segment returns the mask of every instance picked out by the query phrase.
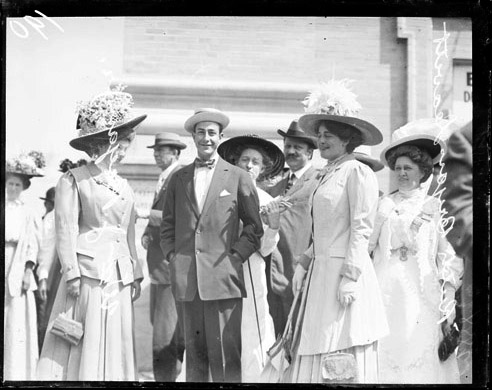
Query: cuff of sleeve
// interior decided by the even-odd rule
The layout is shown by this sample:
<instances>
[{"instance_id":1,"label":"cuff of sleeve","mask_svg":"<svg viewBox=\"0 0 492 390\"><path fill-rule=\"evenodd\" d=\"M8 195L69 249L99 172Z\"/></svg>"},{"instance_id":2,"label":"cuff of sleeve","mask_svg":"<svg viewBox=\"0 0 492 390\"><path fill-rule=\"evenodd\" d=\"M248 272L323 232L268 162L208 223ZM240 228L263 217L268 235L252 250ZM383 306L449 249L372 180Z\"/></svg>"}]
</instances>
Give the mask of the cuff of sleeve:
<instances>
[{"instance_id":1,"label":"cuff of sleeve","mask_svg":"<svg viewBox=\"0 0 492 390\"><path fill-rule=\"evenodd\" d=\"M344 264L342 267L341 271L341 275L351 279L356 282L360 276L361 272L360 268L350 264Z\"/></svg>"},{"instance_id":2,"label":"cuff of sleeve","mask_svg":"<svg viewBox=\"0 0 492 390\"><path fill-rule=\"evenodd\" d=\"M297 263L303 267L306 271L309 267L309 265L311 261L311 258L305 254L301 254L303 255L300 255L297 261Z\"/></svg>"},{"instance_id":3,"label":"cuff of sleeve","mask_svg":"<svg viewBox=\"0 0 492 390\"><path fill-rule=\"evenodd\" d=\"M241 260L243 262L249 257L247 256L246 256L238 250L236 248L232 248L231 251L231 253L237 255Z\"/></svg>"},{"instance_id":4,"label":"cuff of sleeve","mask_svg":"<svg viewBox=\"0 0 492 390\"><path fill-rule=\"evenodd\" d=\"M49 274L47 270L43 268L42 269L38 269L37 275L39 280L46 279L48 278L48 274Z\"/></svg>"},{"instance_id":5,"label":"cuff of sleeve","mask_svg":"<svg viewBox=\"0 0 492 390\"><path fill-rule=\"evenodd\" d=\"M81 276L78 267L68 266L65 271L66 279L68 281L73 279L78 278Z\"/></svg>"}]
</instances>

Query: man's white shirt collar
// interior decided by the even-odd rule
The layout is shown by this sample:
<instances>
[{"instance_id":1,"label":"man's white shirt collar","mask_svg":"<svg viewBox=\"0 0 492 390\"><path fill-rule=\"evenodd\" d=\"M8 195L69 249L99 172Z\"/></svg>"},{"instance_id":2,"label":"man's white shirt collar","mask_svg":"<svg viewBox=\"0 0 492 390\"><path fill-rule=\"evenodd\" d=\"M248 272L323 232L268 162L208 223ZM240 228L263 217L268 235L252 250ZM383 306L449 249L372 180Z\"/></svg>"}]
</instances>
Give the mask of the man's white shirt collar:
<instances>
[{"instance_id":1,"label":"man's white shirt collar","mask_svg":"<svg viewBox=\"0 0 492 390\"><path fill-rule=\"evenodd\" d=\"M311 162L308 162L304 167L296 171L297 172L290 171L290 174L294 174L294 175L296 179L300 179L307 170L311 168L312 164Z\"/></svg>"}]
</instances>

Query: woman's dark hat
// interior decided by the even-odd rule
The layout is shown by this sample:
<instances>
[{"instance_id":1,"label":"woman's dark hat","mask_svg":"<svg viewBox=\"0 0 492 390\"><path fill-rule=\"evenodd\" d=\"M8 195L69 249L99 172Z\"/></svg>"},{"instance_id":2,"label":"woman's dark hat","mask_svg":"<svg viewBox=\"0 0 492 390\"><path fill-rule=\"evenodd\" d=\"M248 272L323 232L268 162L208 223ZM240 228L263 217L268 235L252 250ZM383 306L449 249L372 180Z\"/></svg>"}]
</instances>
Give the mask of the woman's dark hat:
<instances>
[{"instance_id":1,"label":"woman's dark hat","mask_svg":"<svg viewBox=\"0 0 492 390\"><path fill-rule=\"evenodd\" d=\"M148 146L146 147L149 148L153 148L161 146L173 146L181 150L186 148L188 146L184 143L183 143L179 135L171 132L163 132L155 135L155 140L154 145Z\"/></svg>"},{"instance_id":2,"label":"woman's dark hat","mask_svg":"<svg viewBox=\"0 0 492 390\"><path fill-rule=\"evenodd\" d=\"M354 149L353 153L356 159L357 160L367 165L375 172L382 170L384 166L379 160L372 158L371 153L371 148L365 145L361 145Z\"/></svg>"},{"instance_id":3,"label":"woman's dark hat","mask_svg":"<svg viewBox=\"0 0 492 390\"><path fill-rule=\"evenodd\" d=\"M273 162L272 167L262 174L266 177L275 176L281 172L285 164L285 158L283 153L280 148L276 146L273 142L269 141L254 134L234 137L222 142L217 149L218 153L223 159L235 166L237 162L236 160L241 151L248 147L257 147L263 150Z\"/></svg>"},{"instance_id":4,"label":"woman's dark hat","mask_svg":"<svg viewBox=\"0 0 492 390\"><path fill-rule=\"evenodd\" d=\"M45 201L49 201L53 203L54 203L55 197L55 187L51 187L51 188L47 190L46 195L45 197L40 197L40 199Z\"/></svg>"},{"instance_id":5,"label":"woman's dark hat","mask_svg":"<svg viewBox=\"0 0 492 390\"><path fill-rule=\"evenodd\" d=\"M393 132L391 143L382 150L380 157L381 161L386 165L388 165L387 159L389 155L389 152L402 145L413 145L427 151L432 159L434 165L439 163L441 154L445 154L447 150L446 142L441 137L441 130L449 126L447 121L439 121L433 118L427 118L413 121L401 127Z\"/></svg>"},{"instance_id":6,"label":"woman's dark hat","mask_svg":"<svg viewBox=\"0 0 492 390\"><path fill-rule=\"evenodd\" d=\"M300 127L297 120L293 120L290 125L286 132L279 129L277 131L278 134L285 138L286 137L299 139L304 141L309 144L312 148L317 149L317 142L316 138L310 136L303 131Z\"/></svg>"},{"instance_id":7,"label":"woman's dark hat","mask_svg":"<svg viewBox=\"0 0 492 390\"><path fill-rule=\"evenodd\" d=\"M147 115L143 115L133 118L131 111L133 104L133 99L131 95L121 91L117 90L102 94L97 96L90 101L85 103L79 103L79 114L77 120L77 130L79 135L69 143L73 148L86 152L91 141L109 139L109 131L116 131L118 139L125 138L133 132L135 127L139 125L142 121L146 119Z\"/></svg>"},{"instance_id":8,"label":"woman's dark hat","mask_svg":"<svg viewBox=\"0 0 492 390\"><path fill-rule=\"evenodd\" d=\"M321 122L331 122L335 126L340 123L347 125L361 133L363 141L362 145L376 145L382 142L383 138L382 134L375 126L368 122L357 117L358 112L363 108L357 101L356 96L348 87L351 81L346 79L341 80L331 80L327 83L323 83L315 90L310 93L303 102L305 108L306 114L299 119L299 126L311 136L317 136L317 132Z\"/></svg>"}]
</instances>

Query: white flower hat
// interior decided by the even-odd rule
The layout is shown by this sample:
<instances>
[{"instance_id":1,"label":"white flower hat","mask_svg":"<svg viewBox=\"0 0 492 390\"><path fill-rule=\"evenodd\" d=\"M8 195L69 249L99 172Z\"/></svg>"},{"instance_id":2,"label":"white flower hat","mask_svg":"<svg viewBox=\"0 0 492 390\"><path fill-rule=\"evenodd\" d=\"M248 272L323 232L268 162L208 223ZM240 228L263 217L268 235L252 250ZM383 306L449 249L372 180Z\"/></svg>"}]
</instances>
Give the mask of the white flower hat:
<instances>
[{"instance_id":1,"label":"white flower hat","mask_svg":"<svg viewBox=\"0 0 492 390\"><path fill-rule=\"evenodd\" d=\"M142 121L146 119L147 115L143 115L136 117L132 116L133 97L128 93L123 92L121 86L117 88L105 93L100 94L87 102L79 102L78 109L77 128L78 136L70 141L70 145L77 150L87 151L89 143L96 139L109 139L109 131L116 131L119 138L123 138L129 135Z\"/></svg>"},{"instance_id":2,"label":"white flower hat","mask_svg":"<svg viewBox=\"0 0 492 390\"><path fill-rule=\"evenodd\" d=\"M27 176L28 178L37 177L41 177L45 175L43 169L46 165L45 159L44 155L40 152L36 151L32 151L28 153L22 153L18 156L6 160L6 173L12 173L18 175Z\"/></svg>"},{"instance_id":3,"label":"white flower hat","mask_svg":"<svg viewBox=\"0 0 492 390\"><path fill-rule=\"evenodd\" d=\"M391 143L382 150L380 158L383 163L388 166L387 159L390 151L401 145L413 145L418 147L427 151L432 159L434 165L439 163L441 154L446 154L447 146L445 141L446 135L443 136L443 130L447 129L450 125L449 121L443 120L437 120L433 118L426 118L410 122L394 131L392 137Z\"/></svg>"},{"instance_id":4,"label":"white flower hat","mask_svg":"<svg viewBox=\"0 0 492 390\"><path fill-rule=\"evenodd\" d=\"M382 142L383 137L380 131L372 124L357 117L358 113L362 107L357 101L356 96L352 91L348 89L348 85L351 81L346 78L341 80L331 80L326 83L322 83L318 89L311 91L303 102L306 114L299 119L299 126L312 136L317 136L318 129L321 122L325 122L343 123L360 132L363 139L363 145L376 145Z\"/></svg>"}]
</instances>

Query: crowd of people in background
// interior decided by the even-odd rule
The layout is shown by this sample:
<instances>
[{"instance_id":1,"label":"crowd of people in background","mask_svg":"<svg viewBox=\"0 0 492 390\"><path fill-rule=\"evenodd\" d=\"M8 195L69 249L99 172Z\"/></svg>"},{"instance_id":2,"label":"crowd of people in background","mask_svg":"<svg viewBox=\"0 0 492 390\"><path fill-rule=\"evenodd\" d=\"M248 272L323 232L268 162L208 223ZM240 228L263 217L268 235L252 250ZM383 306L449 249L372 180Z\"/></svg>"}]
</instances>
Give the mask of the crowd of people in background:
<instances>
[{"instance_id":1,"label":"crowd of people in background","mask_svg":"<svg viewBox=\"0 0 492 390\"><path fill-rule=\"evenodd\" d=\"M175 382L185 365L186 382L367 383L424 384L471 383L472 247L471 124L447 138L442 136L445 120L427 119L413 121L394 131L391 140L384 140L380 129L358 116L361 108L345 81L330 81L306 97L304 114L278 133L283 142L283 150L270 141L250 132L223 140L231 118L215 108L197 109L184 124L196 148L196 161L185 166L179 162L180 154L187 146L176 132L159 132L150 148L160 171L150 211L136 211L133 189L116 171L147 115L132 116L133 96L119 89L101 94L80 106L76 136L69 145L87 154L90 160L61 161L59 182L42 197L47 211L41 221L21 196L35 178L43 175L44 156L36 151L6 161L4 368L4 380L91 381L138 381L133 302L140 297L144 266L136 251L137 241L147 252L146 258L150 282L150 321L152 325L152 363L155 382ZM398 189L383 195L375 173L388 166ZM456 217L454 226L447 235L439 194L443 194L447 213ZM142 237L136 237L135 224L139 217L148 223ZM316 149L327 164L318 170L311 162ZM380 159L372 158L369 147L385 143ZM447 174L444 184L439 175L440 165Z\"/></svg>"}]
</instances>

